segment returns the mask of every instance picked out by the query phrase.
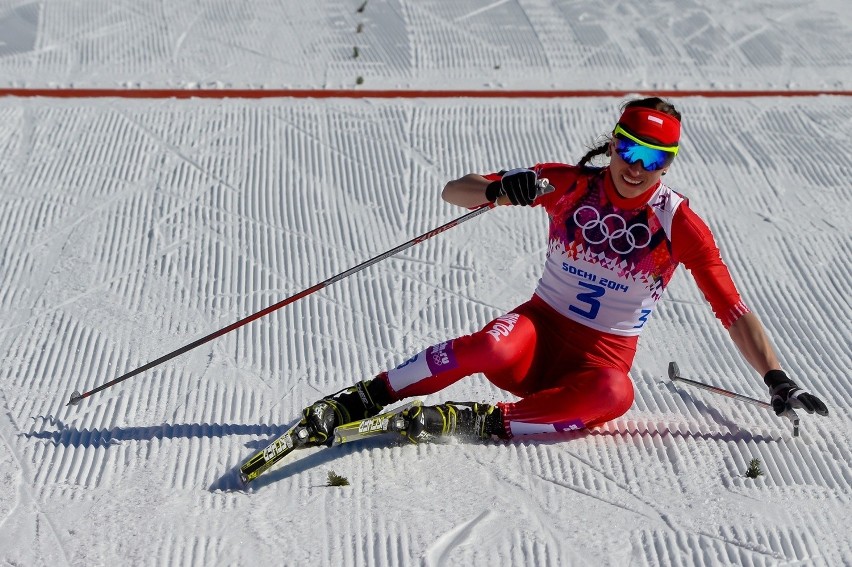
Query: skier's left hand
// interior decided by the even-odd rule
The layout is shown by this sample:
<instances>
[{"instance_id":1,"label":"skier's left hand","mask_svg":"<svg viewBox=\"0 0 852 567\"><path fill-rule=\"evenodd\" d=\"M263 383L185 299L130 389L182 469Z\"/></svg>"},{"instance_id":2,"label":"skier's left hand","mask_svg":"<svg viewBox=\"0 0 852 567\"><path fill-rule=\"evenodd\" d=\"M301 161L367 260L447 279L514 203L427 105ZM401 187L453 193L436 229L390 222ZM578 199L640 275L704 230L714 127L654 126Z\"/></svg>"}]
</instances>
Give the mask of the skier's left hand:
<instances>
[{"instance_id":1,"label":"skier's left hand","mask_svg":"<svg viewBox=\"0 0 852 567\"><path fill-rule=\"evenodd\" d=\"M769 388L771 397L771 404L776 414L781 415L789 408L801 408L811 414L815 412L820 415L827 416L828 410L824 403L816 396L800 388L781 370L771 370L764 377L764 381Z\"/></svg>"}]
</instances>

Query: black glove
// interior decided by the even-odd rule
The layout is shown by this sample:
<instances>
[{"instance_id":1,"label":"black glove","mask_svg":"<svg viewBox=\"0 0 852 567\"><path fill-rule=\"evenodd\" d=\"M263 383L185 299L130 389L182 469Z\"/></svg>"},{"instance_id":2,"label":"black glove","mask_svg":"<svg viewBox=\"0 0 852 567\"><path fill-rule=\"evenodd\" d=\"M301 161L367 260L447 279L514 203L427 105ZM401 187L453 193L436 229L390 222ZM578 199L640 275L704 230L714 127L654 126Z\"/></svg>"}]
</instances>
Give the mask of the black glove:
<instances>
[{"instance_id":1,"label":"black glove","mask_svg":"<svg viewBox=\"0 0 852 567\"><path fill-rule=\"evenodd\" d=\"M771 370L764 377L765 384L769 387L771 398L770 402L776 414L781 416L787 408L802 408L809 413L816 413L824 416L828 416L828 410L824 403L816 396L800 388L781 370Z\"/></svg>"},{"instance_id":2,"label":"black glove","mask_svg":"<svg viewBox=\"0 0 852 567\"><path fill-rule=\"evenodd\" d=\"M538 188L536 184L538 179L535 172L529 169L518 168L509 171L504 174L500 181L495 181L488 185L486 189L486 197L490 202L494 202L502 195L506 195L513 205L529 206L533 203L538 193Z\"/></svg>"}]
</instances>

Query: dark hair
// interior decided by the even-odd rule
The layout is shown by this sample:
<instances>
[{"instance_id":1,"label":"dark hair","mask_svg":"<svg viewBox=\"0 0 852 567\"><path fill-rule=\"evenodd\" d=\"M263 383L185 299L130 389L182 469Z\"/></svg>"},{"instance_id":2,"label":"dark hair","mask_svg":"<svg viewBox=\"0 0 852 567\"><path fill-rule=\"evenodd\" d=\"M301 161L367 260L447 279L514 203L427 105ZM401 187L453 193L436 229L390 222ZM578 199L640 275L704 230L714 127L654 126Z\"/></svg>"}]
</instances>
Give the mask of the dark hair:
<instances>
[{"instance_id":1,"label":"dark hair","mask_svg":"<svg viewBox=\"0 0 852 567\"><path fill-rule=\"evenodd\" d=\"M626 103L622 106L622 112L628 108L634 107L649 108L668 114L674 117L679 121L681 120L681 114L672 104L658 97L649 97L647 98L630 101ZM585 167L594 157L608 153L610 139L607 135L605 142L589 150L577 164L581 168Z\"/></svg>"}]
</instances>

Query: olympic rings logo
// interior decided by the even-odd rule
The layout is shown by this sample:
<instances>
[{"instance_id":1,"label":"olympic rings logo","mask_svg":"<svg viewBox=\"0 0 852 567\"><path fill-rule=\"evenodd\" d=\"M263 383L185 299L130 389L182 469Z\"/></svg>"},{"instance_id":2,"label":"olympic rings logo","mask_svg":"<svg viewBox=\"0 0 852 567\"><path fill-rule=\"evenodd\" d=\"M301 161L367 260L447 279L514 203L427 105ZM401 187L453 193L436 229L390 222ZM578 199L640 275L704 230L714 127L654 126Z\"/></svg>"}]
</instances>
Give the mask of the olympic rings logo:
<instances>
[{"instance_id":1,"label":"olympic rings logo","mask_svg":"<svg viewBox=\"0 0 852 567\"><path fill-rule=\"evenodd\" d=\"M645 225L637 223L628 227L624 218L616 214L609 214L601 218L598 210L593 207L586 205L577 209L573 216L574 221L582 230L585 241L590 244L600 244L608 240L609 247L615 252L621 255L629 254L638 248L645 248L650 244L652 237L650 229Z\"/></svg>"}]
</instances>

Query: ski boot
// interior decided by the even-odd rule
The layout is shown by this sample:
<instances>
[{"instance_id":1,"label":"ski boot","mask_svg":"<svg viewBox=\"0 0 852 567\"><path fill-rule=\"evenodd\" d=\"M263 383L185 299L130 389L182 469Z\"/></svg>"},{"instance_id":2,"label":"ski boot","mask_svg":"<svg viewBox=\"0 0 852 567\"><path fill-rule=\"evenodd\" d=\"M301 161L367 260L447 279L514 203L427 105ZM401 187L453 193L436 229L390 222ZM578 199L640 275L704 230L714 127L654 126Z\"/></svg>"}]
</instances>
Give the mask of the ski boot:
<instances>
[{"instance_id":1,"label":"ski boot","mask_svg":"<svg viewBox=\"0 0 852 567\"><path fill-rule=\"evenodd\" d=\"M339 425L376 415L388 404L392 401L384 381L379 378L360 382L351 387L317 401L303 410L300 424L304 429L298 433L302 446L307 447L319 445L330 445L333 441L334 429Z\"/></svg>"},{"instance_id":2,"label":"ski boot","mask_svg":"<svg viewBox=\"0 0 852 567\"><path fill-rule=\"evenodd\" d=\"M433 406L418 406L404 412L406 423L403 435L414 443L431 440L436 437L449 436L453 435L470 439L489 439L494 435L507 439L500 408L492 405L469 402L447 402Z\"/></svg>"}]
</instances>

